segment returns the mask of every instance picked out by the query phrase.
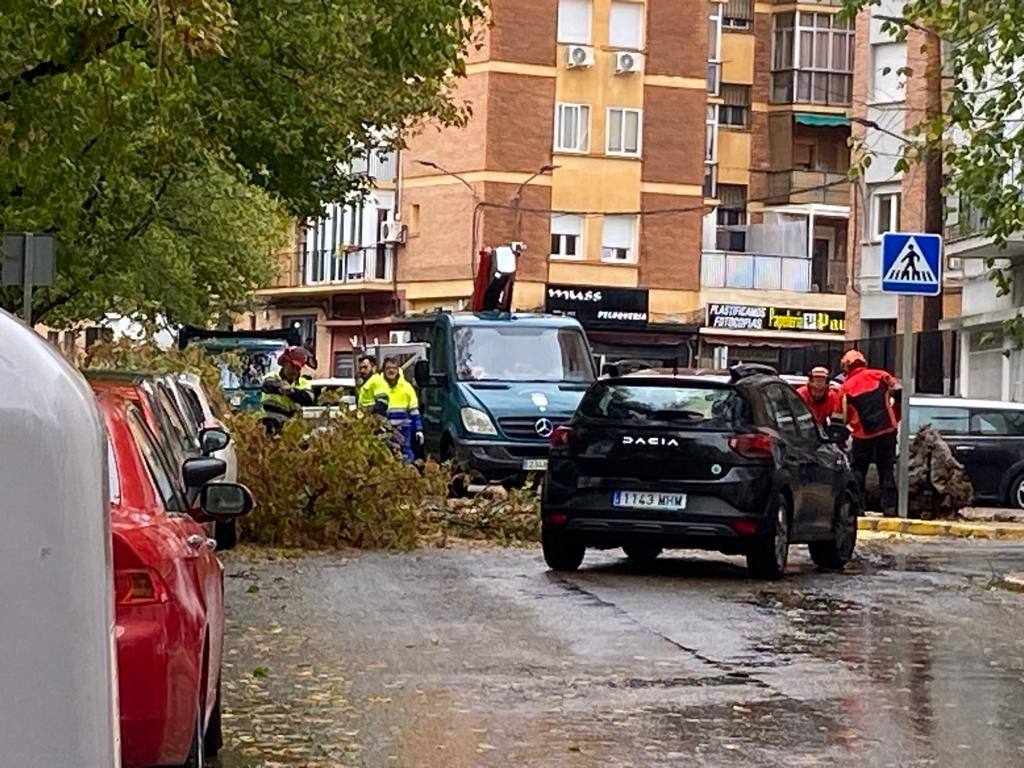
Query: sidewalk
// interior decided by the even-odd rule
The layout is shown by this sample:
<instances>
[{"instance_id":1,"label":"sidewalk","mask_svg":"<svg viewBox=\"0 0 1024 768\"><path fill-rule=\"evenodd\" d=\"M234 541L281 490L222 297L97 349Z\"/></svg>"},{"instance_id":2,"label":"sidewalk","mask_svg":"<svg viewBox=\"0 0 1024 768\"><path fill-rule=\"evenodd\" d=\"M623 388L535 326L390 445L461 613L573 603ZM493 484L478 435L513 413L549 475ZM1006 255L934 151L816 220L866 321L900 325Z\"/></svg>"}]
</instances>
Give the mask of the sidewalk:
<instances>
[{"instance_id":1,"label":"sidewalk","mask_svg":"<svg viewBox=\"0 0 1024 768\"><path fill-rule=\"evenodd\" d=\"M1024 539L1024 512L1017 510L971 508L962 510L960 518L953 520L930 520L886 518L871 513L858 519L858 530L920 536L936 536L991 539Z\"/></svg>"}]
</instances>

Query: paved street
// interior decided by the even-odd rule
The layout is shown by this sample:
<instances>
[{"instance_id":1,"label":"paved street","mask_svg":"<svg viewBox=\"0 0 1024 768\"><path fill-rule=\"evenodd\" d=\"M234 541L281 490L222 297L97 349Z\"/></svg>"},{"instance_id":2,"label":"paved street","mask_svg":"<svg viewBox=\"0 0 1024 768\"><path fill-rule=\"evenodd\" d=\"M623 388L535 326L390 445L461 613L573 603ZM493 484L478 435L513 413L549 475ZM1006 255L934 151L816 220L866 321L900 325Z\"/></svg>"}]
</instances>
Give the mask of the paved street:
<instances>
[{"instance_id":1,"label":"paved street","mask_svg":"<svg viewBox=\"0 0 1024 768\"><path fill-rule=\"evenodd\" d=\"M632 568L615 553L589 553L582 571L566 578L545 571L538 550L450 549L405 554L320 555L272 562L249 562L243 552L227 561L230 622L225 677L227 745L221 766L567 766L772 766L776 765L961 766L993 768L1024 765L1024 596L997 587L999 576L1024 565L1020 544L935 540L909 543L868 542L847 575L818 573L799 547L784 584L749 582L739 559L685 553L661 560L649 571Z\"/></svg>"}]
</instances>

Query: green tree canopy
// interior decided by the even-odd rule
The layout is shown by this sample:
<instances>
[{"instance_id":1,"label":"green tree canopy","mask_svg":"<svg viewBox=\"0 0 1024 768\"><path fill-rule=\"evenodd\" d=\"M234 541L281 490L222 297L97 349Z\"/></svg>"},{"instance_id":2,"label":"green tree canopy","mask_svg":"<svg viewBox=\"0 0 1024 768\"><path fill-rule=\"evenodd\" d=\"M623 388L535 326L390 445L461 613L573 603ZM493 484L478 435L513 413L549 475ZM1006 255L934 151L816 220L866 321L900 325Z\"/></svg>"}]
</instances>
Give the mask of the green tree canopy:
<instances>
[{"instance_id":1,"label":"green tree canopy","mask_svg":"<svg viewBox=\"0 0 1024 768\"><path fill-rule=\"evenodd\" d=\"M58 325L102 316L107 311L150 316L158 312L179 321L201 323L219 311L236 309L273 274L273 251L283 244L290 221L318 214L323 201L340 200L360 190L364 181L345 170L354 155L386 136L398 137L414 122L426 119L455 125L467 117L466 109L450 100L451 87L464 70L461 57L484 13L485 0L7 0L0 15L0 229L56 232L59 240L58 283L36 292L35 318ZM19 289L0 290L0 307L20 308Z\"/></svg>"},{"instance_id":2,"label":"green tree canopy","mask_svg":"<svg viewBox=\"0 0 1024 768\"><path fill-rule=\"evenodd\" d=\"M911 30L916 30L914 45L941 46L942 73L904 70L908 78L941 75L941 95L944 107L940 115L922 119L908 128L903 157L897 162L897 170L905 170L937 151L941 152L947 180L946 193L958 199L961 211L976 211L982 223L980 233L990 236L1001 246L1011 235L1024 231L1024 47L1024 4L1005 0L909 0L899 16L883 16L882 30L897 40L906 40ZM844 11L852 15L874 6L874 13L879 14L879 0L844 0ZM1010 291L1011 276L1008 270L993 269L991 274L1003 295ZM1005 330L1024 342L1024 318L1008 323ZM908 87L922 87L919 80L910 80Z\"/></svg>"}]
</instances>

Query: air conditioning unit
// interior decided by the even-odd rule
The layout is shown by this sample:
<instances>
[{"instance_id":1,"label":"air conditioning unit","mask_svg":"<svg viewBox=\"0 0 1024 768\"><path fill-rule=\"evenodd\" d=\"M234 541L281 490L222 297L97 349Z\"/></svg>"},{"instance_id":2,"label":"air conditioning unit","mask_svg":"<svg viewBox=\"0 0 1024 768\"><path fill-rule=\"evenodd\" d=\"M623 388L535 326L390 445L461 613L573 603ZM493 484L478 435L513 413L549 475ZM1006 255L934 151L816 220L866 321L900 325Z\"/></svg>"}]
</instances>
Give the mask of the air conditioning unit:
<instances>
[{"instance_id":1,"label":"air conditioning unit","mask_svg":"<svg viewBox=\"0 0 1024 768\"><path fill-rule=\"evenodd\" d=\"M595 62L594 50L591 47L579 45L569 45L566 50L566 67L570 69L592 67Z\"/></svg>"},{"instance_id":2,"label":"air conditioning unit","mask_svg":"<svg viewBox=\"0 0 1024 768\"><path fill-rule=\"evenodd\" d=\"M389 331L389 344L404 344L411 343L411 332L406 330L399 331Z\"/></svg>"},{"instance_id":3,"label":"air conditioning unit","mask_svg":"<svg viewBox=\"0 0 1024 768\"><path fill-rule=\"evenodd\" d=\"M407 228L405 224L390 220L381 223L381 238L384 243L406 243Z\"/></svg>"},{"instance_id":4,"label":"air conditioning unit","mask_svg":"<svg viewBox=\"0 0 1024 768\"><path fill-rule=\"evenodd\" d=\"M636 73L641 72L643 67L643 54L632 51L620 51L615 54L615 73L618 75Z\"/></svg>"}]
</instances>

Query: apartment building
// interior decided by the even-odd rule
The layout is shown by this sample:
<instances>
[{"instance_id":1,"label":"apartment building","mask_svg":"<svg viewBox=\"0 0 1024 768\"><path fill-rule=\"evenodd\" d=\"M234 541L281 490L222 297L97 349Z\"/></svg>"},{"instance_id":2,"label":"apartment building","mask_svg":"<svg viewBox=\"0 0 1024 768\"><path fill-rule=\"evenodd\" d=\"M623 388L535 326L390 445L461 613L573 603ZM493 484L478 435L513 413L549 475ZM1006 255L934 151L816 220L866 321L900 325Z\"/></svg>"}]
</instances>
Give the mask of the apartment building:
<instances>
[{"instance_id":1,"label":"apartment building","mask_svg":"<svg viewBox=\"0 0 1024 768\"><path fill-rule=\"evenodd\" d=\"M464 129L437 131L428 128L411 139L402 161L401 215L408 232L397 270L409 311L458 306L470 293L477 252L482 245L518 241L526 244L514 292L515 308L573 312L584 322L599 353L674 359L700 313L699 268L701 221L705 205L702 142L707 96L707 3L666 0L497 0L492 5L492 23L457 95L473 103L474 117Z\"/></svg>"},{"instance_id":2,"label":"apartment building","mask_svg":"<svg viewBox=\"0 0 1024 768\"><path fill-rule=\"evenodd\" d=\"M515 309L571 313L582 321L598 354L678 365L764 361L792 370L806 370L800 349L844 340L847 271L849 120L853 87L853 28L837 18L838 4L691 0L493 0L491 25L482 32L454 98L471 106L473 115L462 128L424 127L409 137L394 174L382 178L361 213L333 205L324 221L305 226L293 251L283 255L279 284L259 294L266 307L249 322L263 325L300 324L334 374L345 375L353 343L385 339L407 317L438 308L461 309L470 296L480 247L516 241L526 244L514 292Z\"/></svg>"},{"instance_id":3,"label":"apartment building","mask_svg":"<svg viewBox=\"0 0 1024 768\"><path fill-rule=\"evenodd\" d=\"M304 344L314 351L318 377L353 377L352 348L376 340L388 342L391 320L400 310L395 279L396 239L393 235L398 156L396 151L373 149L354 164L353 171L367 176L370 190L363 200L354 203L325 205L324 217L296 226L290 245L278 253L278 272L271 286L256 292L257 310L238 319L238 328L255 329L293 327L299 330Z\"/></svg>"},{"instance_id":4,"label":"apartment building","mask_svg":"<svg viewBox=\"0 0 1024 768\"><path fill-rule=\"evenodd\" d=\"M701 260L701 300L707 311L701 334L701 356L705 364L723 365L742 361L765 362L793 372L806 370L811 363L804 350L840 345L845 335L847 229L849 216L849 117L852 104L854 39L852 26L838 17L839 3L753 2L749 0L730 0L710 7L706 161L706 193L714 206L704 218Z\"/></svg>"}]
</instances>

